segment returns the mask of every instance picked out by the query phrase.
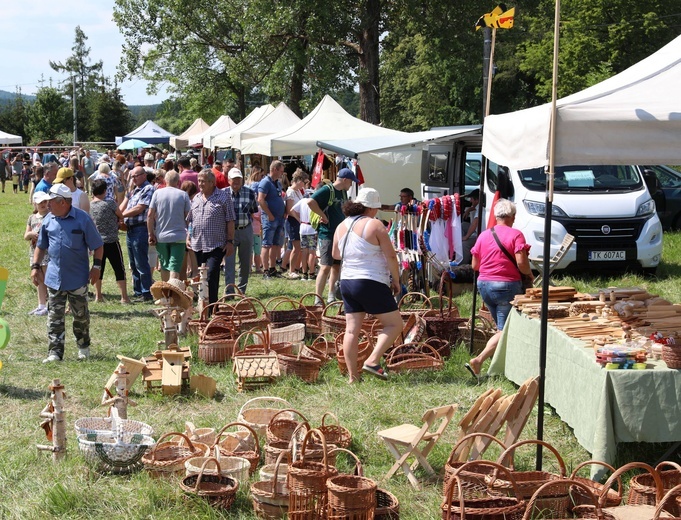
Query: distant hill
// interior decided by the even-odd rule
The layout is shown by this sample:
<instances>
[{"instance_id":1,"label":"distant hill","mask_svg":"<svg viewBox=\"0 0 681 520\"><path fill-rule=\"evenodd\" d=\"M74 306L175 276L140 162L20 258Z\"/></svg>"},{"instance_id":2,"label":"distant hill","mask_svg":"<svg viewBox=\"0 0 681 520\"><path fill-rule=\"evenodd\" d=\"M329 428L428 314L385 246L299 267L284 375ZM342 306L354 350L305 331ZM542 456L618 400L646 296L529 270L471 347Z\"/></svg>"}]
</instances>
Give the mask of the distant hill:
<instances>
[{"instance_id":1,"label":"distant hill","mask_svg":"<svg viewBox=\"0 0 681 520\"><path fill-rule=\"evenodd\" d=\"M6 103L10 102L14 100L16 96L16 92L11 92L0 90L0 103ZM37 96L22 94L22 98L26 101L31 102L35 100Z\"/></svg>"}]
</instances>

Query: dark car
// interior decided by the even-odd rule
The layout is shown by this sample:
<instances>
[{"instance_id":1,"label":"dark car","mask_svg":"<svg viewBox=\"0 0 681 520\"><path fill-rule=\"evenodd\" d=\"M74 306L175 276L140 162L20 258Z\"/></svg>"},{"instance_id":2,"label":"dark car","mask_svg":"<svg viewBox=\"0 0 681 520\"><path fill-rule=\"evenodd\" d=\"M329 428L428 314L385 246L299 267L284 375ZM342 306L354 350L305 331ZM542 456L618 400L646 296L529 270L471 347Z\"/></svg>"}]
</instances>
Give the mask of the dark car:
<instances>
[{"instance_id":1,"label":"dark car","mask_svg":"<svg viewBox=\"0 0 681 520\"><path fill-rule=\"evenodd\" d=\"M665 207L657 207L658 214L664 230L681 230L681 172L678 171L668 166L660 165L646 165L641 168L652 170L655 173L664 194L664 204L657 204Z\"/></svg>"}]
</instances>

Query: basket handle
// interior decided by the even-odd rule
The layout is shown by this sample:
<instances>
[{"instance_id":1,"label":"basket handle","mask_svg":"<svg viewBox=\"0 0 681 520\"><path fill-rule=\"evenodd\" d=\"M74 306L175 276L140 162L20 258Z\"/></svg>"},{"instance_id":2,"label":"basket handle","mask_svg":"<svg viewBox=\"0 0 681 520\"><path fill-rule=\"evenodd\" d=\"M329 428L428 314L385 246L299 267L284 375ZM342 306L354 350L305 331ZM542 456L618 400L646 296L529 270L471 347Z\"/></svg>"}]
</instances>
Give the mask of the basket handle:
<instances>
[{"instance_id":1,"label":"basket handle","mask_svg":"<svg viewBox=\"0 0 681 520\"><path fill-rule=\"evenodd\" d=\"M263 312L263 315L269 319L269 312L264 305L258 298L250 297L245 297L241 299L241 303L246 302L252 307L254 311L258 314L258 309L256 309L255 304L258 304ZM239 322L240 320L236 317L233 316L234 321Z\"/></svg>"},{"instance_id":2,"label":"basket handle","mask_svg":"<svg viewBox=\"0 0 681 520\"><path fill-rule=\"evenodd\" d=\"M323 461L324 469L325 473L328 472L327 447L325 436L321 430L317 429L309 429L302 441L301 452L301 460L304 461L305 459L305 453L308 440L313 434L319 436L317 437L321 439L323 455Z\"/></svg>"},{"instance_id":3,"label":"basket handle","mask_svg":"<svg viewBox=\"0 0 681 520\"><path fill-rule=\"evenodd\" d=\"M304 308L304 307L300 302L290 298L286 297L276 297L280 299L275 304L271 310L273 311L277 309L280 305L285 304L291 304L294 308L290 310L294 310Z\"/></svg>"},{"instance_id":4,"label":"basket handle","mask_svg":"<svg viewBox=\"0 0 681 520\"><path fill-rule=\"evenodd\" d=\"M544 491L550 488L561 486L565 487L569 495L569 489L573 486L581 488L593 502L595 506L596 519L602 519L603 517L602 509L598 502L598 499L590 488L581 482L569 479L561 479L547 482L537 489L529 500L522 520L531 520L535 503L542 495Z\"/></svg>"},{"instance_id":5,"label":"basket handle","mask_svg":"<svg viewBox=\"0 0 681 520\"><path fill-rule=\"evenodd\" d=\"M676 496L681 495L681 484L676 486L669 490L659 502L657 506L652 520L659 520L661 514L667 505L668 502Z\"/></svg>"},{"instance_id":6,"label":"basket handle","mask_svg":"<svg viewBox=\"0 0 681 520\"><path fill-rule=\"evenodd\" d=\"M427 307L427 309L424 308L420 309L410 309L413 310L432 310L433 308L432 302L422 293L418 292L408 292L401 298L398 304L398 309L404 312L402 308L403 304L408 296L416 296L420 298Z\"/></svg>"},{"instance_id":7,"label":"basket handle","mask_svg":"<svg viewBox=\"0 0 681 520\"><path fill-rule=\"evenodd\" d=\"M329 309L336 307L338 307L338 314L342 313L343 309L343 302L341 301L334 301L334 302L327 304L323 311L322 316L325 317L331 317L327 314Z\"/></svg>"},{"instance_id":8,"label":"basket handle","mask_svg":"<svg viewBox=\"0 0 681 520\"><path fill-rule=\"evenodd\" d=\"M663 483L657 471L651 466L645 463L639 462L631 462L617 469L609 478L604 485L599 498L599 504L602 508L604 506L608 491L611 487L614 481L618 480L622 474L633 469L642 469L650 473L654 481L656 489L656 504L659 504L663 497L664 489Z\"/></svg>"},{"instance_id":9,"label":"basket handle","mask_svg":"<svg viewBox=\"0 0 681 520\"><path fill-rule=\"evenodd\" d=\"M467 444L469 440L480 437L483 437L495 442L501 446L503 450L507 449L505 445L497 438L487 433L481 432L473 433L466 435L460 439L454 446L447 461L450 465L458 461L459 450Z\"/></svg>"},{"instance_id":10,"label":"basket handle","mask_svg":"<svg viewBox=\"0 0 681 520\"><path fill-rule=\"evenodd\" d=\"M321 420L321 427L325 427L325 420L327 416L329 416L335 420L335 424L339 426L340 426L340 423L338 418L334 413L330 412L325 412Z\"/></svg>"},{"instance_id":11,"label":"basket handle","mask_svg":"<svg viewBox=\"0 0 681 520\"><path fill-rule=\"evenodd\" d=\"M343 351L343 347L342 347L345 334L345 331L338 333L334 341L334 344L337 355L339 355ZM373 342L371 336L366 334L364 331L360 330L360 338L358 343L362 343L362 335L368 342L371 349L373 346Z\"/></svg>"},{"instance_id":12,"label":"basket handle","mask_svg":"<svg viewBox=\"0 0 681 520\"><path fill-rule=\"evenodd\" d=\"M589 460L581 463L577 466L575 468L569 477L569 479L575 479L579 470L587 466L592 465L599 465L604 467L612 473L616 471L614 467L607 463L602 461L593 460ZM621 502L623 491L623 485L620 477L617 478L618 488L618 496Z\"/></svg>"},{"instance_id":13,"label":"basket handle","mask_svg":"<svg viewBox=\"0 0 681 520\"><path fill-rule=\"evenodd\" d=\"M460 516L461 520L465 519L465 512L464 499L462 491L462 487L459 476L464 470L471 466L478 465L489 466L495 469L495 474L499 471L505 473L513 488L513 495L516 497L521 496L515 480L510 470L498 463L484 460L468 461L457 469L448 483L445 493L445 501L442 506L447 508L447 520L451 519L451 504L453 496L453 491L455 484L458 484L459 501L461 510Z\"/></svg>"},{"instance_id":14,"label":"basket handle","mask_svg":"<svg viewBox=\"0 0 681 520\"><path fill-rule=\"evenodd\" d=\"M170 432L163 435L159 438L151 452L151 457L152 461L156 462L155 456L157 448L161 443L163 439L174 436L179 436L185 439L189 448L193 451L196 449L194 445L190 439L184 434L180 432Z\"/></svg>"},{"instance_id":15,"label":"basket handle","mask_svg":"<svg viewBox=\"0 0 681 520\"><path fill-rule=\"evenodd\" d=\"M269 334L264 330L257 330L249 330L242 333L235 339L233 347L233 356L237 354L240 350L240 342L242 338L248 339L250 336L262 338L263 344L266 352L269 351ZM244 350L247 346L249 345L244 345Z\"/></svg>"},{"instance_id":16,"label":"basket handle","mask_svg":"<svg viewBox=\"0 0 681 520\"><path fill-rule=\"evenodd\" d=\"M513 456L518 447L529 444L540 445L552 452L558 462L560 469L560 476L565 479L566 475L566 469L564 461L557 450L550 444L544 441L536 439L529 439L517 442L508 447L500 456L497 461L500 464L504 464L504 462L510 454L509 469L514 470L514 461ZM496 479L496 473L494 477Z\"/></svg>"},{"instance_id":17,"label":"basket handle","mask_svg":"<svg viewBox=\"0 0 681 520\"><path fill-rule=\"evenodd\" d=\"M298 421L296 422L303 423L308 423L308 419L300 412L299 411L292 408L288 408L290 409L282 409L272 416L270 423L271 424L277 416L285 412L292 412L300 416L303 420L304 421Z\"/></svg>"},{"instance_id":18,"label":"basket handle","mask_svg":"<svg viewBox=\"0 0 681 520\"><path fill-rule=\"evenodd\" d=\"M217 458L213 457L208 457L203 463L198 474L194 489L198 492L199 487L204 475L204 472L209 462L214 462L216 466L217 471L217 475L221 475L221 469L220 464Z\"/></svg>"},{"instance_id":19,"label":"basket handle","mask_svg":"<svg viewBox=\"0 0 681 520\"><path fill-rule=\"evenodd\" d=\"M291 454L289 450L282 450L279 454L275 462L274 466L273 479L272 493L273 495L276 488L278 477L279 468L284 456L288 456L291 463Z\"/></svg>"},{"instance_id":20,"label":"basket handle","mask_svg":"<svg viewBox=\"0 0 681 520\"><path fill-rule=\"evenodd\" d=\"M681 465L678 464L672 461L662 461L655 467L656 471L661 472L660 468L665 467L670 467L676 470L681 474Z\"/></svg>"},{"instance_id":21,"label":"basket handle","mask_svg":"<svg viewBox=\"0 0 681 520\"><path fill-rule=\"evenodd\" d=\"M300 298L299 302L305 306L304 301L307 297L314 296L315 298L315 303L319 301L323 302L321 304L322 309L326 308L325 307L324 301L322 297L316 293L314 292L310 292L305 294Z\"/></svg>"},{"instance_id":22,"label":"basket handle","mask_svg":"<svg viewBox=\"0 0 681 520\"><path fill-rule=\"evenodd\" d=\"M205 306L201 312L200 317L200 321L206 321L207 317L208 310L213 308L218 309L219 309L219 304L218 302L214 302Z\"/></svg>"},{"instance_id":23,"label":"basket handle","mask_svg":"<svg viewBox=\"0 0 681 520\"><path fill-rule=\"evenodd\" d=\"M234 328L232 322L220 316L216 316L208 322L208 324L201 330L200 338L203 342L206 338L206 335L209 329L218 325L223 325L231 331L232 337L234 334Z\"/></svg>"},{"instance_id":24,"label":"basket handle","mask_svg":"<svg viewBox=\"0 0 681 520\"><path fill-rule=\"evenodd\" d=\"M231 283L226 285L224 290L226 294L217 301L222 302L231 297L236 297L240 296L242 297L244 296L244 292L235 284ZM226 291L230 288L235 289L235 293L227 294Z\"/></svg>"},{"instance_id":25,"label":"basket handle","mask_svg":"<svg viewBox=\"0 0 681 520\"><path fill-rule=\"evenodd\" d=\"M262 396L260 397L256 397L249 400L242 406L239 412L239 416L241 416L245 410L246 410L255 403L269 402L273 402L282 403L287 407L291 407L290 403L284 399L278 397L270 396Z\"/></svg>"},{"instance_id":26,"label":"basket handle","mask_svg":"<svg viewBox=\"0 0 681 520\"><path fill-rule=\"evenodd\" d=\"M248 425L244 423L240 422L231 422L224 426L219 432L216 436L216 440L211 448L214 448L218 446L222 435L228 428L236 426L243 427L247 428L254 437L256 449L256 453L260 454L260 447L258 437L256 431Z\"/></svg>"},{"instance_id":27,"label":"basket handle","mask_svg":"<svg viewBox=\"0 0 681 520\"><path fill-rule=\"evenodd\" d=\"M354 460L355 464L354 476L355 475L363 478L364 474L363 466L360 460L355 453L347 449L343 448L337 448L339 447L333 449L329 452L329 456L338 452L344 452L352 456Z\"/></svg>"}]
</instances>

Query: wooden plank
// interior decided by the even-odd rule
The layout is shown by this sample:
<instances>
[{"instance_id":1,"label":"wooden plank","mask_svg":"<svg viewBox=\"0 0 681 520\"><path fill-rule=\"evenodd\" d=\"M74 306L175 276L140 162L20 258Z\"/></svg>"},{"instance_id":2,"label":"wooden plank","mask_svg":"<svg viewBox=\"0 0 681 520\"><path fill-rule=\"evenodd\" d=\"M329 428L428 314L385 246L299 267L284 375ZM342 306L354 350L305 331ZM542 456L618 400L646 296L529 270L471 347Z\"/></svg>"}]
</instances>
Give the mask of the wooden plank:
<instances>
[{"instance_id":1,"label":"wooden plank","mask_svg":"<svg viewBox=\"0 0 681 520\"><path fill-rule=\"evenodd\" d=\"M210 377L203 374L199 374L197 375L193 375L190 380L190 390L211 399L213 398L216 392L216 380Z\"/></svg>"},{"instance_id":2,"label":"wooden plank","mask_svg":"<svg viewBox=\"0 0 681 520\"><path fill-rule=\"evenodd\" d=\"M517 441L529 417L531 411L538 397L538 378L534 378L529 384L521 405L514 416L508 415L506 432L504 442L505 446L509 446Z\"/></svg>"},{"instance_id":3,"label":"wooden plank","mask_svg":"<svg viewBox=\"0 0 681 520\"><path fill-rule=\"evenodd\" d=\"M182 372L183 364L185 357L183 352L163 351L162 354L163 359L162 378L161 380L164 394L172 395L181 391L182 379Z\"/></svg>"},{"instance_id":4,"label":"wooden plank","mask_svg":"<svg viewBox=\"0 0 681 520\"><path fill-rule=\"evenodd\" d=\"M509 395L499 400L500 405L499 406L496 414L492 421L489 422L485 432L492 436L496 437L503 425L506 419L508 411L514 399L514 395ZM475 441L468 457L472 460L478 460L484 453L492 442L492 440L487 438L482 437L475 440Z\"/></svg>"},{"instance_id":5,"label":"wooden plank","mask_svg":"<svg viewBox=\"0 0 681 520\"><path fill-rule=\"evenodd\" d=\"M463 430L467 429L474 420L479 411L481 406L484 400L495 390L490 388L482 394L481 394L461 420L458 426Z\"/></svg>"}]
</instances>

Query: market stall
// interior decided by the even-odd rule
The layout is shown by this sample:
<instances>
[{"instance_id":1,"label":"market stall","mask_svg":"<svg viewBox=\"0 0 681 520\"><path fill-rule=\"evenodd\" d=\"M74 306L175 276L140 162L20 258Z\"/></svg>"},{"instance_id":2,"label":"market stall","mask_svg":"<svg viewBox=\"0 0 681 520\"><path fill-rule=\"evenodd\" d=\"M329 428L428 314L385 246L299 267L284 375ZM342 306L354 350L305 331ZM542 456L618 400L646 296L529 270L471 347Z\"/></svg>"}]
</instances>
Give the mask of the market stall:
<instances>
[{"instance_id":1,"label":"market stall","mask_svg":"<svg viewBox=\"0 0 681 520\"><path fill-rule=\"evenodd\" d=\"M576 438L585 449L592 453L593 459L614 463L619 442L676 442L681 440L681 372L668 368L664 361L647 358L645 370L608 370L598 364L591 338L577 339L560 330L554 323L548 326L546 370L545 400L573 430ZM540 320L518 311L512 311L489 369L489 374L502 375L518 384L539 373ZM621 329L615 336L624 334Z\"/></svg>"}]
</instances>

